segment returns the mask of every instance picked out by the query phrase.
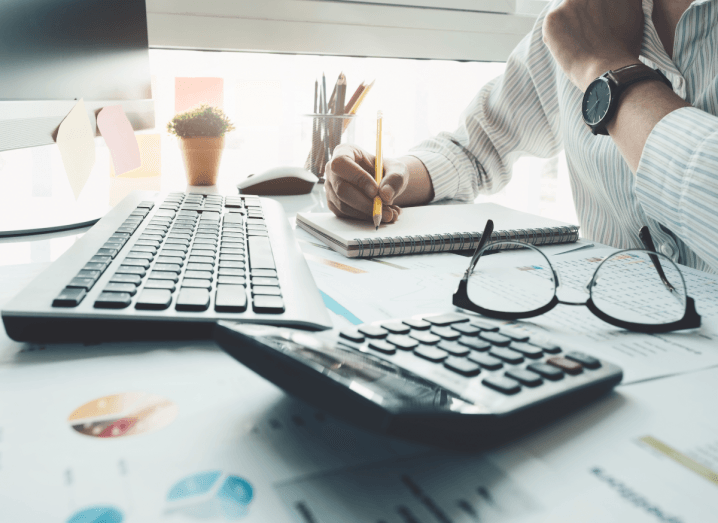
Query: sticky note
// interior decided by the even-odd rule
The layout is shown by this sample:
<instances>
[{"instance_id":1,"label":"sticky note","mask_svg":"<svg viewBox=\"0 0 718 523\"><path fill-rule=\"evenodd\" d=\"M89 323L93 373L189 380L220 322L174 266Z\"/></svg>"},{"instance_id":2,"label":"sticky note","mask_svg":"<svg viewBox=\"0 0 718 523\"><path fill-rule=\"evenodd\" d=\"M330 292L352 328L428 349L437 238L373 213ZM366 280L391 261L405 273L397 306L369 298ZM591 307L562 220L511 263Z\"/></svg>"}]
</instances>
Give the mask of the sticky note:
<instances>
[{"instance_id":1,"label":"sticky note","mask_svg":"<svg viewBox=\"0 0 718 523\"><path fill-rule=\"evenodd\" d=\"M139 147L132 127L121 105L115 105L102 108L97 117L97 125L104 140L110 152L116 176L141 167L141 159Z\"/></svg>"},{"instance_id":2,"label":"sticky note","mask_svg":"<svg viewBox=\"0 0 718 523\"><path fill-rule=\"evenodd\" d=\"M95 146L93 133L90 121L84 106L84 102L81 98L60 125L58 131L56 142L59 149L66 174L76 199L84 187L89 177L95 162Z\"/></svg>"}]
</instances>

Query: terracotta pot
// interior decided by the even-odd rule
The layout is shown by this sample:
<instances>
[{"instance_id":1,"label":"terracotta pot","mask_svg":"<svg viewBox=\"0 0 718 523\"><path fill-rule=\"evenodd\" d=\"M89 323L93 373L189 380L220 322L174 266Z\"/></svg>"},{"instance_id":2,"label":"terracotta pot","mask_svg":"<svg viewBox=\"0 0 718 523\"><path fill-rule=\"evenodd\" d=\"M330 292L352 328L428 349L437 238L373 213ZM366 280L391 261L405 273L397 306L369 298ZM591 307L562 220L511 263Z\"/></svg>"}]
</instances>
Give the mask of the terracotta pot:
<instances>
[{"instance_id":1,"label":"terracotta pot","mask_svg":"<svg viewBox=\"0 0 718 523\"><path fill-rule=\"evenodd\" d=\"M224 147L224 136L216 137L201 137L183 138L179 139L188 182L189 185L216 185L221 159Z\"/></svg>"}]
</instances>

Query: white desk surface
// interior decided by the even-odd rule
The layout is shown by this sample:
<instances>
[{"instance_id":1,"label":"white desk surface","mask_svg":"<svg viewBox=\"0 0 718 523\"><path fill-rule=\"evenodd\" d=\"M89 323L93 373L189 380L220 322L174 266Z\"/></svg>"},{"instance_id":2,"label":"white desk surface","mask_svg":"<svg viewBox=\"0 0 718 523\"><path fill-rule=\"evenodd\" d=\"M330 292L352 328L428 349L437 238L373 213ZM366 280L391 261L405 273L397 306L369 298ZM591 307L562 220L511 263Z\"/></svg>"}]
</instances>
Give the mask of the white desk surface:
<instances>
[{"instance_id":1,"label":"white desk surface","mask_svg":"<svg viewBox=\"0 0 718 523\"><path fill-rule=\"evenodd\" d=\"M192 521L321 522L553 522L708 522L718 513L718 414L714 399L718 390L718 369L708 369L618 387L615 392L587 408L528 437L491 452L456 454L369 434L331 418L283 394L278 388L253 374L209 342L111 343L96 345L30 345L9 340L0 330L0 522L92 521L98 522ZM169 424L126 438L93 438L72 430L68 418L75 409L99 397L134 392L164 397ZM56 258L79 236L78 232L0 239L0 307ZM296 212L326 209L321 187L308 196L279 198L291 218ZM329 283L325 273L311 264L319 287ZM229 489L217 492L223 481Z\"/></svg>"}]
</instances>

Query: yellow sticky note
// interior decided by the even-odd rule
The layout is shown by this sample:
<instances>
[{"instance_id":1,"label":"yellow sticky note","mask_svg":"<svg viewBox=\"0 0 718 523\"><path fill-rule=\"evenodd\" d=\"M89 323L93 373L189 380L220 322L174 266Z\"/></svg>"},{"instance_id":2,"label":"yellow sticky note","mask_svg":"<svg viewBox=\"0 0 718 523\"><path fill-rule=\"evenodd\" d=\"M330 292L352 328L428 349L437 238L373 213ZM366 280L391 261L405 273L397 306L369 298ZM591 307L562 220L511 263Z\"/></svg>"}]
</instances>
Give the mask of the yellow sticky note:
<instances>
[{"instance_id":1,"label":"yellow sticky note","mask_svg":"<svg viewBox=\"0 0 718 523\"><path fill-rule=\"evenodd\" d=\"M84 106L84 102L81 98L60 125L56 142L59 148L65 171L76 199L84 187L89 177L95 162L95 144L91 124Z\"/></svg>"},{"instance_id":2,"label":"yellow sticky note","mask_svg":"<svg viewBox=\"0 0 718 523\"><path fill-rule=\"evenodd\" d=\"M120 175L140 167L141 163L140 150L132 127L121 105L103 107L97 117L97 125L110 152L114 166L115 175Z\"/></svg>"}]
</instances>

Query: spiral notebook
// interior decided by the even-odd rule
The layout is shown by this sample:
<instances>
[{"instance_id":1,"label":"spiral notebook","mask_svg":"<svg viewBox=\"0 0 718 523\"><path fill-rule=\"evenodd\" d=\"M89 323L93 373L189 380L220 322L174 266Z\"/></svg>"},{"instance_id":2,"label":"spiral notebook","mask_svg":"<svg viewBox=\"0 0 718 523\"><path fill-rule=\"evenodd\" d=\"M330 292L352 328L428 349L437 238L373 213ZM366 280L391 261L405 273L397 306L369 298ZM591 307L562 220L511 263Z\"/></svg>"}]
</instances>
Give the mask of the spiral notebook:
<instances>
[{"instance_id":1,"label":"spiral notebook","mask_svg":"<svg viewBox=\"0 0 718 523\"><path fill-rule=\"evenodd\" d=\"M340 218L331 213L297 213L297 225L321 240L334 250L348 257L367 257L436 252L474 249L478 245L487 220L492 219L495 225L492 240L517 240L537 245L543 245L576 242L579 236L579 227L558 221L514 210L492 203L478 203L461 205L435 205L405 208L396 223L381 225L377 231L370 222Z\"/></svg>"}]
</instances>

